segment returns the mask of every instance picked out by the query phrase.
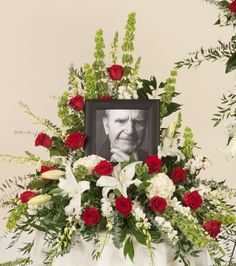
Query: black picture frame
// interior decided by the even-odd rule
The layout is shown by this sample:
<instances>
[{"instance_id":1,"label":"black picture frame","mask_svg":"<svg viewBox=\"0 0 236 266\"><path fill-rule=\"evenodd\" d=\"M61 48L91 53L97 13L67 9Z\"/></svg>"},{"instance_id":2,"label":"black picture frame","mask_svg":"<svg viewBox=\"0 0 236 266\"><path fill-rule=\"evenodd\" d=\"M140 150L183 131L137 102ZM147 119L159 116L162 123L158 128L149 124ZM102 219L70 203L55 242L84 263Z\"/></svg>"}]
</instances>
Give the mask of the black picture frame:
<instances>
[{"instance_id":1,"label":"black picture frame","mask_svg":"<svg viewBox=\"0 0 236 266\"><path fill-rule=\"evenodd\" d=\"M146 154L152 155L157 153L157 148L160 142L160 100L137 99L139 100L86 100L85 106L85 133L87 138L85 148L85 155L87 156L93 154L98 155L104 158L109 161L110 160L109 155L105 156L99 150L102 143L106 141L103 136L106 130L102 129L103 123L98 121L101 120L102 113L105 114L106 110L144 110L146 115L145 117L147 120L145 132L146 135L142 144L142 145L146 145ZM144 161L146 158L143 153L138 160Z\"/></svg>"}]
</instances>

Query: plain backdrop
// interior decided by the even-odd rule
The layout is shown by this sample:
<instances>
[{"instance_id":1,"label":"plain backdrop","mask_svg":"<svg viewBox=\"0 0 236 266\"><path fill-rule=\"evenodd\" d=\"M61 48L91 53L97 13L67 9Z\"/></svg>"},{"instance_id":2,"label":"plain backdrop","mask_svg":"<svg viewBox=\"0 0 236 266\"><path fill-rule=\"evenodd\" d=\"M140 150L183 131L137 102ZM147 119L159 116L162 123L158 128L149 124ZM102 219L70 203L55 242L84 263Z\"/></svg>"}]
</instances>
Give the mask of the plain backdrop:
<instances>
[{"instance_id":1,"label":"plain backdrop","mask_svg":"<svg viewBox=\"0 0 236 266\"><path fill-rule=\"evenodd\" d=\"M140 76L147 79L152 75L156 76L158 83L166 79L175 62L186 57L188 53L203 47L213 47L217 45L217 40L228 41L231 36L231 28L220 28L213 25L217 19L218 11L211 5L201 0L181 0L177 1L155 0L122 0L118 1L110 0L91 1L73 0L0 0L0 95L1 99L0 110L0 154L23 155L25 150L33 152L47 158L44 148L34 148L34 134L43 128L33 123L33 119L25 114L18 104L20 100L28 104L33 112L41 117L46 117L55 123L59 123L56 107L57 99L68 87L68 69L71 63L78 68L85 63L93 63L94 39L96 29L103 28L108 53L115 30L119 31L122 38L125 23L130 12L136 12L137 16L135 51L135 56L142 56ZM234 73L224 74L225 62L207 63L196 69L181 69L178 74L177 89L181 94L177 100L182 104L183 124L192 128L196 140L200 149L196 153L204 155L211 159L213 165L201 176L218 180L226 179L227 184L231 187L236 187L235 170L235 160L226 161L224 154L219 150L226 145L227 137L224 132L223 124L217 128L213 128L212 117L223 93L233 88ZM31 169L25 166L13 165L1 161L0 166L0 182L7 178L27 174ZM3 217L5 213L1 208L0 213L1 228L0 232L4 232ZM30 132L24 135L17 134L18 130ZM168 122L172 121L176 117L171 117ZM107 65L111 63L108 56Z\"/></svg>"}]
</instances>

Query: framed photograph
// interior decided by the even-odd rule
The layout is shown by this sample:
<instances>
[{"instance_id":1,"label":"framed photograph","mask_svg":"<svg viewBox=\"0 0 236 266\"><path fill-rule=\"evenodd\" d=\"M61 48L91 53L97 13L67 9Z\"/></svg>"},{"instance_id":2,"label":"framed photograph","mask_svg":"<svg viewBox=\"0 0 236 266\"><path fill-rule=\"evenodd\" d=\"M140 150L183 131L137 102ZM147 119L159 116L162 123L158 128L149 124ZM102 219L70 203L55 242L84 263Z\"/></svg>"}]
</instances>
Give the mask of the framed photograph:
<instances>
[{"instance_id":1,"label":"framed photograph","mask_svg":"<svg viewBox=\"0 0 236 266\"><path fill-rule=\"evenodd\" d=\"M85 121L85 132L87 139L85 149L85 154L88 155L95 154L100 156L111 162L121 162L129 160L130 156L134 155L136 160L145 160L147 155L151 155L157 153L157 146L159 145L160 135L160 105L159 100L86 100Z\"/></svg>"}]
</instances>

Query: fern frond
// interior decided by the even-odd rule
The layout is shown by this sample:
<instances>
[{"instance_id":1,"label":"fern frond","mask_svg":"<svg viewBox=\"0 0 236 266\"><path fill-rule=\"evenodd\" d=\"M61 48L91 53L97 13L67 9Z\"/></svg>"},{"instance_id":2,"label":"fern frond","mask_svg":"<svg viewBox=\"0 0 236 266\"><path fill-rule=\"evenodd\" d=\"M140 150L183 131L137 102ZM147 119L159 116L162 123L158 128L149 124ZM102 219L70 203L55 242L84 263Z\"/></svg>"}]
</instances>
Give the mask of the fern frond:
<instances>
[{"instance_id":1,"label":"fern frond","mask_svg":"<svg viewBox=\"0 0 236 266\"><path fill-rule=\"evenodd\" d=\"M20 107L22 107L23 108L25 113L31 116L40 124L44 126L56 136L57 136L63 139L63 135L61 129L48 120L43 118L41 118L32 113L28 105L20 101L19 103Z\"/></svg>"},{"instance_id":2,"label":"fern frond","mask_svg":"<svg viewBox=\"0 0 236 266\"><path fill-rule=\"evenodd\" d=\"M36 166L38 163L39 159L36 159L38 160L32 158L26 157L22 157L14 156L6 154L0 154L0 160L8 162L8 163L23 164L27 166Z\"/></svg>"},{"instance_id":3,"label":"fern frond","mask_svg":"<svg viewBox=\"0 0 236 266\"><path fill-rule=\"evenodd\" d=\"M0 266L14 266L19 265L17 266L21 265L19 266L28 265L29 265L30 261L30 259L28 258L20 258L16 259L16 260L3 263L0 263Z\"/></svg>"},{"instance_id":4,"label":"fern frond","mask_svg":"<svg viewBox=\"0 0 236 266\"><path fill-rule=\"evenodd\" d=\"M223 43L220 41L218 41L219 44L220 45L214 48L204 49L202 48L199 50L189 54L191 56L190 57L183 60L175 63L176 67L179 68L185 66L189 68L193 67L196 68L200 66L203 62L208 61L212 62L223 59L227 59L229 58L235 53L236 49L236 42L232 41L227 44Z\"/></svg>"}]
</instances>

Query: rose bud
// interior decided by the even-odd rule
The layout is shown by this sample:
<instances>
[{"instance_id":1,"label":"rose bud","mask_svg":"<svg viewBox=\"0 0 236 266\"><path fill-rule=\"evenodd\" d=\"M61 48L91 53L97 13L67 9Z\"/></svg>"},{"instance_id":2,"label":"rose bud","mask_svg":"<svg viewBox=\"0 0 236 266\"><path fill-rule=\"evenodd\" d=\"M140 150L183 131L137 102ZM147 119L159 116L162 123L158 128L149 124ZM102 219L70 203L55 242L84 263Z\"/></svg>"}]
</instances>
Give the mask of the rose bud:
<instances>
[{"instance_id":1,"label":"rose bud","mask_svg":"<svg viewBox=\"0 0 236 266\"><path fill-rule=\"evenodd\" d=\"M198 209L202 205L203 201L201 197L198 192L198 191L195 190L195 191L185 194L183 200L184 205L189 207L194 210Z\"/></svg>"},{"instance_id":2,"label":"rose bud","mask_svg":"<svg viewBox=\"0 0 236 266\"><path fill-rule=\"evenodd\" d=\"M21 203L27 203L29 200L37 195L35 192L31 191L26 191L20 194L20 199Z\"/></svg>"},{"instance_id":3,"label":"rose bud","mask_svg":"<svg viewBox=\"0 0 236 266\"><path fill-rule=\"evenodd\" d=\"M146 159L146 163L148 167L149 171L149 173L158 173L160 169L162 166L162 162L158 157L157 155L148 155Z\"/></svg>"},{"instance_id":4,"label":"rose bud","mask_svg":"<svg viewBox=\"0 0 236 266\"><path fill-rule=\"evenodd\" d=\"M112 67L107 68L107 73L108 71L109 77L113 80L119 80L123 77L124 73L124 68L120 65L115 64L115 65L110 66Z\"/></svg>"},{"instance_id":5,"label":"rose bud","mask_svg":"<svg viewBox=\"0 0 236 266\"><path fill-rule=\"evenodd\" d=\"M84 221L86 225L90 227L98 223L99 223L100 219L101 219L101 215L99 211L95 208L86 208L84 212L83 212L81 217Z\"/></svg>"},{"instance_id":6,"label":"rose bud","mask_svg":"<svg viewBox=\"0 0 236 266\"><path fill-rule=\"evenodd\" d=\"M45 179L54 180L59 180L59 178L61 178L65 176L65 172L61 170L51 170L47 171L41 174L41 178Z\"/></svg>"},{"instance_id":7,"label":"rose bud","mask_svg":"<svg viewBox=\"0 0 236 266\"><path fill-rule=\"evenodd\" d=\"M93 173L96 174L110 176L112 174L113 168L112 164L109 162L105 160L102 161L96 165L94 169L93 168Z\"/></svg>"},{"instance_id":8,"label":"rose bud","mask_svg":"<svg viewBox=\"0 0 236 266\"><path fill-rule=\"evenodd\" d=\"M42 133L38 134L38 135L35 140L35 146L42 146L46 148L50 148L52 145L52 139L45 133Z\"/></svg>"},{"instance_id":9,"label":"rose bud","mask_svg":"<svg viewBox=\"0 0 236 266\"><path fill-rule=\"evenodd\" d=\"M150 200L149 205L154 212L163 213L165 210L167 206L167 202L164 198L157 196L150 198Z\"/></svg>"},{"instance_id":10,"label":"rose bud","mask_svg":"<svg viewBox=\"0 0 236 266\"><path fill-rule=\"evenodd\" d=\"M236 13L236 0L235 0L231 2L228 7L229 7L229 9L232 13Z\"/></svg>"},{"instance_id":11,"label":"rose bud","mask_svg":"<svg viewBox=\"0 0 236 266\"><path fill-rule=\"evenodd\" d=\"M72 149L79 149L83 147L84 145L84 144L86 137L83 133L79 132L74 132L70 134L65 141L65 144L67 148Z\"/></svg>"},{"instance_id":12,"label":"rose bud","mask_svg":"<svg viewBox=\"0 0 236 266\"><path fill-rule=\"evenodd\" d=\"M31 199L27 202L29 206L30 205L40 205L45 203L51 200L52 197L51 196L46 194L42 194L42 195L35 196L35 197Z\"/></svg>"},{"instance_id":13,"label":"rose bud","mask_svg":"<svg viewBox=\"0 0 236 266\"><path fill-rule=\"evenodd\" d=\"M84 98L85 97L81 96L78 95L70 99L69 104L74 110L79 111L83 110L85 106Z\"/></svg>"},{"instance_id":14,"label":"rose bud","mask_svg":"<svg viewBox=\"0 0 236 266\"><path fill-rule=\"evenodd\" d=\"M220 233L221 229L221 222L220 222L216 220L212 220L205 222L203 225L204 228L212 238L216 238L219 233Z\"/></svg>"},{"instance_id":15,"label":"rose bud","mask_svg":"<svg viewBox=\"0 0 236 266\"><path fill-rule=\"evenodd\" d=\"M110 96L101 96L97 99L102 100L111 100L113 98Z\"/></svg>"},{"instance_id":16,"label":"rose bud","mask_svg":"<svg viewBox=\"0 0 236 266\"><path fill-rule=\"evenodd\" d=\"M170 178L171 178L174 184L177 184L182 182L186 180L187 179L187 175L186 171L182 168L181 167L177 167L172 170Z\"/></svg>"},{"instance_id":17,"label":"rose bud","mask_svg":"<svg viewBox=\"0 0 236 266\"><path fill-rule=\"evenodd\" d=\"M119 196L121 197L116 198L115 202L115 206L118 212L120 213L125 217L127 216L131 213L132 209L132 200L130 198L126 198L123 196Z\"/></svg>"}]
</instances>

